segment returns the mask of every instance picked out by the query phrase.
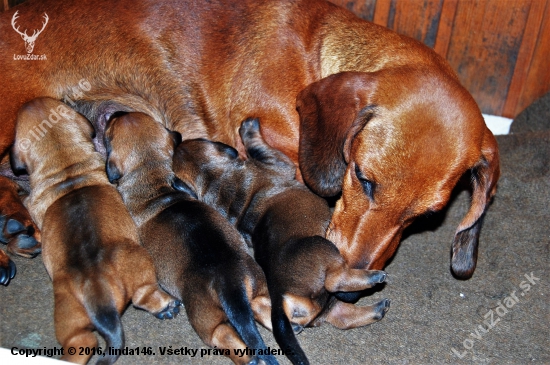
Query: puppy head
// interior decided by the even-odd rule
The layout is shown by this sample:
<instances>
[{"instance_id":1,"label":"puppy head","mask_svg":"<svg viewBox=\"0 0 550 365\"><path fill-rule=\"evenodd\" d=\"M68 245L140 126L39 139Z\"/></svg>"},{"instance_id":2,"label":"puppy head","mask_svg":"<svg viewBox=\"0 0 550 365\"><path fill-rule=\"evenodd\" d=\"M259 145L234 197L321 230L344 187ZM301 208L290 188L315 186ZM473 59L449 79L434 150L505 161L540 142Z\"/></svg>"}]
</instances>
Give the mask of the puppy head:
<instances>
[{"instance_id":1,"label":"puppy head","mask_svg":"<svg viewBox=\"0 0 550 365\"><path fill-rule=\"evenodd\" d=\"M26 171L30 174L41 164L51 161L68 166L78 159L84 158L86 154L93 153L94 149L91 142L95 132L89 121L60 101L45 97L35 99L23 105L17 114L16 137L11 152L10 160L12 168L17 175ZM48 159L43 158L48 155Z\"/></svg>"},{"instance_id":2,"label":"puppy head","mask_svg":"<svg viewBox=\"0 0 550 365\"><path fill-rule=\"evenodd\" d=\"M437 70L425 69L397 68L371 73L348 72L333 75L312 84L299 94L297 102L301 123L299 159L301 171L307 184L320 195L331 196L341 191L342 196L337 202L327 237L335 243L350 266L356 268L381 269L397 248L404 228L420 215L442 209L449 199L452 190L464 172L475 171L472 206L460 226L453 247L453 272L460 277L469 277L473 273L480 220L494 191L499 174L497 143L488 129L474 100L454 78Z\"/></svg>"},{"instance_id":3,"label":"puppy head","mask_svg":"<svg viewBox=\"0 0 550 365\"><path fill-rule=\"evenodd\" d=\"M225 173L225 177L229 177L228 172L242 163L242 160L239 158L237 150L230 146L219 142L210 141L205 139L193 139L184 141L177 147L173 160L173 168L174 172L179 178L193 186L197 190L202 190L209 182L221 178Z\"/></svg>"},{"instance_id":4,"label":"puppy head","mask_svg":"<svg viewBox=\"0 0 550 365\"><path fill-rule=\"evenodd\" d=\"M123 114L115 114L112 119L108 122L104 138L107 155L106 169L109 180L113 182L119 179L124 175L147 163L165 164L170 167L175 148L181 141L181 135L177 132L171 132L152 118L144 113L125 113Z\"/></svg>"}]
</instances>

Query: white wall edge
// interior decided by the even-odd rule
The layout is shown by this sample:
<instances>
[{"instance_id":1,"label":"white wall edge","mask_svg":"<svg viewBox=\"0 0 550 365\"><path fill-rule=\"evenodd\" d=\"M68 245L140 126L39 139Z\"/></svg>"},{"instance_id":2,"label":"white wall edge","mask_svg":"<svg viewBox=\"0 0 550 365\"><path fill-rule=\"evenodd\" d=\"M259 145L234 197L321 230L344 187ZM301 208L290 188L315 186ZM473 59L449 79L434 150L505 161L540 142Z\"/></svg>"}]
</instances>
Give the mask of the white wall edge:
<instances>
[{"instance_id":1,"label":"white wall edge","mask_svg":"<svg viewBox=\"0 0 550 365\"><path fill-rule=\"evenodd\" d=\"M485 122L487 126L491 131L495 135L504 135L509 134L511 124L512 124L513 120L505 117L490 115L482 114L484 118Z\"/></svg>"}]
</instances>

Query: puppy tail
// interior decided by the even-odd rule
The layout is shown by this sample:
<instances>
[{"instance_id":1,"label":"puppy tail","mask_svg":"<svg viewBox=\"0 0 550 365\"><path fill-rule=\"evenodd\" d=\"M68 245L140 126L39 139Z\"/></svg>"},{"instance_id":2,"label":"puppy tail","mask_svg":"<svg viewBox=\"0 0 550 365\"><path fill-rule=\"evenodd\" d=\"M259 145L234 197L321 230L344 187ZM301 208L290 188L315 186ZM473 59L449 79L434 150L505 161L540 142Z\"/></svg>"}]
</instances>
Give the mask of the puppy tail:
<instances>
[{"instance_id":1,"label":"puppy tail","mask_svg":"<svg viewBox=\"0 0 550 365\"><path fill-rule=\"evenodd\" d=\"M256 350L256 354L260 350L266 350L267 348L256 325L253 312L244 287L242 284L236 284L224 282L219 287L218 293L222 307L228 317L229 321L241 338L249 348ZM268 365L275 365L279 363L273 355L264 354L256 356Z\"/></svg>"},{"instance_id":2,"label":"puppy tail","mask_svg":"<svg viewBox=\"0 0 550 365\"><path fill-rule=\"evenodd\" d=\"M293 328L283 308L283 299L281 295L271 295L272 299L272 320L273 332L275 339L290 361L295 365L309 365L309 361L296 338Z\"/></svg>"},{"instance_id":3,"label":"puppy tail","mask_svg":"<svg viewBox=\"0 0 550 365\"><path fill-rule=\"evenodd\" d=\"M108 365L112 364L119 358L121 351L124 346L124 334L120 316L116 307L113 302L112 295L109 289L100 284L95 286L92 290L88 291L90 294L86 302L90 304L87 307L87 311L92 323L97 331L106 341L106 347L103 353L96 363L98 365Z\"/></svg>"}]
</instances>

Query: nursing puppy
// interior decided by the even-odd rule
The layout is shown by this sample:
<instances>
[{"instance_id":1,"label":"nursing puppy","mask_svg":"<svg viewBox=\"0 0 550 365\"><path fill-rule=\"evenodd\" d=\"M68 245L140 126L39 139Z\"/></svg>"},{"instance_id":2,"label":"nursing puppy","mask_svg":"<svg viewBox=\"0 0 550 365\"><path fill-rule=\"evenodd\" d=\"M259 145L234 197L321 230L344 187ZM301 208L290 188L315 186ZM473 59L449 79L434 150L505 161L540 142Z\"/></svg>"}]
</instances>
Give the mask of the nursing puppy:
<instances>
[{"instance_id":1,"label":"nursing puppy","mask_svg":"<svg viewBox=\"0 0 550 365\"><path fill-rule=\"evenodd\" d=\"M143 244L153 256L161 284L169 293L183 300L189 321L202 340L208 345L220 349L237 364L278 363L273 356L238 356L235 350L250 348L262 350L266 347L254 322L254 318L270 329L270 303L264 275L261 269L247 252L246 244L238 231L214 209L195 199L195 193L175 176L172 170L172 160L175 147L182 139L178 133L170 132L147 115L140 113L131 113L113 118L106 129L105 140L107 151L107 173L112 182L117 181L119 191L137 225Z\"/></svg>"},{"instance_id":2,"label":"nursing puppy","mask_svg":"<svg viewBox=\"0 0 550 365\"><path fill-rule=\"evenodd\" d=\"M115 188L110 185L104 170L104 160L94 149L92 142L93 128L87 120L60 102L49 98L39 98L25 104L18 114L15 145L12 152L11 159L14 171L26 170L30 177L31 193L24 203L42 232L43 262L53 282L55 305L54 317L57 340L65 348L63 360L84 364L88 361L91 355L69 354L67 348L94 348L98 343L92 331L97 330L105 340L107 347L124 348L124 337L120 316L131 300L134 306L147 310L160 318L171 318L179 312L179 302L161 290L158 286L152 261L147 251L140 245L136 227ZM63 123L48 123L48 115L54 111L64 119ZM112 364L119 356L104 355L97 363ZM34 138L39 124L46 129L42 138Z\"/></svg>"},{"instance_id":3,"label":"nursing puppy","mask_svg":"<svg viewBox=\"0 0 550 365\"><path fill-rule=\"evenodd\" d=\"M294 364L309 364L293 333L298 332L305 326L317 326L326 321L341 329L348 329L366 325L381 319L389 308L390 301L386 299L372 306L360 307L338 300L354 298L357 293L349 293L363 290L385 281L385 272L349 268L333 243L324 238L331 217L327 202L308 190L304 185L295 180L296 167L284 154L268 146L261 137L257 118L244 121L240 129L241 138L249 158L245 161L238 158L238 152L230 146L221 143L204 140L185 140L176 150L173 167L178 177L192 186L200 199L215 207L229 219L253 245L255 258L265 272L272 301L272 315L273 331L278 343Z\"/></svg>"}]
</instances>

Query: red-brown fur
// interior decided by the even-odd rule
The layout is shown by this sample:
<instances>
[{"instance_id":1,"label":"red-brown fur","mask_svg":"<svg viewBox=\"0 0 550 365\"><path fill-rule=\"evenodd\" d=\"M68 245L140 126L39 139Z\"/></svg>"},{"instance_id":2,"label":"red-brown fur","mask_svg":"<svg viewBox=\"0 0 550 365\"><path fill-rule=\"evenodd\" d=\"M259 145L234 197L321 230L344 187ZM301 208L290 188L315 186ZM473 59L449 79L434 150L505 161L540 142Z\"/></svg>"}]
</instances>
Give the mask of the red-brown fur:
<instances>
[{"instance_id":1,"label":"red-brown fur","mask_svg":"<svg viewBox=\"0 0 550 365\"><path fill-rule=\"evenodd\" d=\"M335 181L318 190L326 176L319 173L304 175L304 181L319 194L330 195L342 191L331 226L330 239L336 243L346 260L353 266L380 269L395 250L404 227L418 215L445 205L452 187L464 172L474 170L477 174L472 207L458 230L453 247L453 270L457 276L465 278L473 274L481 219L498 179L498 150L495 140L485 125L478 107L462 86L446 61L421 43L360 19L349 12L323 0L223 0L210 2L163 0L118 1L94 0L75 1L32 0L2 14L0 18L1 54L24 53L24 43L9 23L14 12L19 9L18 24L39 28L45 11L49 16L49 23L36 42L34 53L47 55L48 61L16 61L6 56L0 57L0 78L2 82L0 116L0 154L12 143L16 110L25 102L40 95L63 99L85 77L92 87L79 101L79 109L99 128L113 111L120 110L145 112L169 128L179 131L186 138L205 137L235 146L244 155L237 131L240 122L248 117L261 118L266 141L292 159L303 172L313 161L299 149L299 142L310 137L300 132L300 116L296 111L296 97L307 86L328 76L347 71L360 72L369 82L356 83L361 98L345 99L354 92L330 95L320 91L320 97L327 100L329 106L307 104L308 94L318 94L319 83L302 93L299 101L303 125L341 120L341 127L327 126L323 144L316 148L334 151L332 155L316 161L323 168L339 166ZM361 193L353 168L356 164L363 168L377 150L367 144L374 138L384 146L382 138L374 128L398 131L390 136L398 151L413 150L422 162L422 168L416 171L406 164L408 160L379 155L377 173L393 177L391 185L384 185L393 195L403 193L410 205L373 207ZM420 105L418 93L425 82L433 93L448 95L440 104L427 109ZM378 102L373 118L364 128L348 128L356 118L355 113L374 101ZM422 143L439 139L453 142L444 152L434 153L433 145ZM431 184L421 192L413 185L429 176ZM344 144L349 151L343 163L337 161L343 153ZM416 121L413 126L407 121L409 117ZM343 74L334 78L346 80Z\"/></svg>"}]
</instances>

